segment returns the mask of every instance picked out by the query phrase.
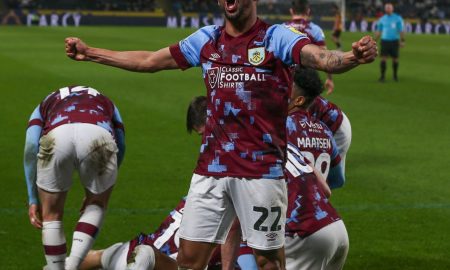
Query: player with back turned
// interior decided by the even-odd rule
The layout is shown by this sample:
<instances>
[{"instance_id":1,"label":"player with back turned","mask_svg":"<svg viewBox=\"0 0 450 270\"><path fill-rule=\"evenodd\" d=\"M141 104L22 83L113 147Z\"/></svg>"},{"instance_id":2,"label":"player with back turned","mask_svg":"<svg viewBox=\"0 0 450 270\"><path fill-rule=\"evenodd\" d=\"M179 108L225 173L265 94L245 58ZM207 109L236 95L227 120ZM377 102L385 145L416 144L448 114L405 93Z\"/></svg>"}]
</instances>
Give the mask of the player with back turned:
<instances>
[{"instance_id":1,"label":"player with back turned","mask_svg":"<svg viewBox=\"0 0 450 270\"><path fill-rule=\"evenodd\" d=\"M218 4L225 14L225 25L203 27L179 43L154 52L144 51L128 51L122 52L90 47L77 38L66 38L66 55L76 60L90 61L134 71L149 72L171 69L185 69L196 66L202 67L204 80L207 90L207 120L197 165L192 179L180 228L180 247L177 261L179 269L204 269L216 244L223 244L236 215L240 220L244 237L254 250L259 267L265 269L284 269L283 249L284 241L284 224L287 200L283 169L285 159L286 139L285 125L291 78L289 67L298 64L332 73L345 72L359 65L372 62L378 53L374 40L367 36L354 43L351 52L328 51L311 44L307 36L292 28L282 25L270 25L257 18L256 0L219 0Z\"/></svg>"},{"instance_id":2,"label":"player with back turned","mask_svg":"<svg viewBox=\"0 0 450 270\"><path fill-rule=\"evenodd\" d=\"M118 167L123 159L125 148L123 123L119 111L112 101L91 87L76 86L62 88L48 95L36 108L30 118L26 135L26 141L24 159L24 166L29 199L29 218L33 226L42 229L42 239L47 265L45 269L50 270L58 270L62 269L71 270L77 269L92 245L101 226L109 199L116 180ZM65 199L72 184L72 175L75 170L78 171L82 185L85 189L85 197L82 214L75 228L70 256L66 258L66 243L62 221L64 210Z\"/></svg>"},{"instance_id":3,"label":"player with back turned","mask_svg":"<svg viewBox=\"0 0 450 270\"><path fill-rule=\"evenodd\" d=\"M290 9L291 17L291 21L285 23L303 33L307 34L312 44L319 46L326 49L325 34L320 26L310 21L311 9L308 0L293 0L292 5ZM330 94L334 89L334 84L331 73L327 73L327 79L325 82L325 87L327 90L327 94Z\"/></svg>"}]
</instances>

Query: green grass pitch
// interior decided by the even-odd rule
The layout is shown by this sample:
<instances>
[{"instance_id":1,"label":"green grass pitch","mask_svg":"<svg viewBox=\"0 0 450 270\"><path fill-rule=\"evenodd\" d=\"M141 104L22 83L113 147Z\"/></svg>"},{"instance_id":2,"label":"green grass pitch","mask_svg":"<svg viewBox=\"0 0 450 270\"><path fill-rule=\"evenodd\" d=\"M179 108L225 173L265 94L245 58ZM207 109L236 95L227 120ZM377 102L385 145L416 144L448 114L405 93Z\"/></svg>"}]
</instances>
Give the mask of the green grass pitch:
<instances>
[{"instance_id":1,"label":"green grass pitch","mask_svg":"<svg viewBox=\"0 0 450 270\"><path fill-rule=\"evenodd\" d=\"M101 91L114 100L120 109L127 129L127 152L102 230L94 246L98 248L117 242L129 240L139 232L153 231L162 219L187 191L198 152L200 138L185 132L185 110L191 97L205 93L200 70L170 71L153 74L137 74L90 63L80 63L69 60L64 53L64 37L72 35L82 37L91 45L121 50L143 49L152 50L171 44L188 35L192 30L133 27L27 28L14 27L0 27L0 121L1 125L0 148L1 187L0 192L0 255L1 269L40 269L45 264L39 232L28 223L26 189L22 166L24 135L29 115L38 103L51 91L70 84L89 85ZM405 49L401 49L400 82L393 82L389 63L386 84L378 83L379 61L335 77L336 91L329 98L341 106L350 119L353 130L353 142L347 158L347 181L345 187L333 193L332 202L342 215L350 237L350 251L345 269L450 269L450 172L450 90L450 36L408 35ZM82 196L80 185L76 180L67 200L64 221L69 248ZM345 49L362 34L343 33Z\"/></svg>"}]
</instances>

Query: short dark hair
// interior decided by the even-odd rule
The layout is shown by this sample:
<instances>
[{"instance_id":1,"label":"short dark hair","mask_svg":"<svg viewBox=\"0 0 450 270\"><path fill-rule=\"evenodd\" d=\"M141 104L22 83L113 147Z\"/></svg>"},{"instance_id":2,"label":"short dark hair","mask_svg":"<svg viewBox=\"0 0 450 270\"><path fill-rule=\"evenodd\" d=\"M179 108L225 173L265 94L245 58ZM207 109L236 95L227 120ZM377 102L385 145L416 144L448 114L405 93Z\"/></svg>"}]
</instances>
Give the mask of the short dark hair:
<instances>
[{"instance_id":1,"label":"short dark hair","mask_svg":"<svg viewBox=\"0 0 450 270\"><path fill-rule=\"evenodd\" d=\"M313 100L323 92L323 84L318 72L316 70L298 65L295 68L293 76L293 80L295 84L293 87L292 91L296 91L296 96L302 95L306 97L305 105L308 106L312 103Z\"/></svg>"},{"instance_id":2,"label":"short dark hair","mask_svg":"<svg viewBox=\"0 0 450 270\"><path fill-rule=\"evenodd\" d=\"M308 0L293 0L292 3L292 10L293 10L295 14L306 14L309 8L309 4Z\"/></svg>"},{"instance_id":3,"label":"short dark hair","mask_svg":"<svg viewBox=\"0 0 450 270\"><path fill-rule=\"evenodd\" d=\"M186 124L187 130L190 134L194 128L195 127L199 127L206 124L207 100L205 96L198 96L193 98L189 105L187 112L187 119Z\"/></svg>"}]
</instances>

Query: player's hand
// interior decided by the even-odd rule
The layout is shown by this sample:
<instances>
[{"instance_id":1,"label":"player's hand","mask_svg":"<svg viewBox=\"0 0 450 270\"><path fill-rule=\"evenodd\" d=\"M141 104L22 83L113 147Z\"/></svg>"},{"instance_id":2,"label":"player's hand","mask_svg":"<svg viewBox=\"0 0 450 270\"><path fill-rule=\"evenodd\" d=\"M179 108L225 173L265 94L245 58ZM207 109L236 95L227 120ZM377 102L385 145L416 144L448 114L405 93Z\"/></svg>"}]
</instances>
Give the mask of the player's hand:
<instances>
[{"instance_id":1,"label":"player's hand","mask_svg":"<svg viewBox=\"0 0 450 270\"><path fill-rule=\"evenodd\" d=\"M88 60L86 53L89 47L80 39L75 37L69 37L65 39L65 47L66 55L71 58L78 61L84 61Z\"/></svg>"},{"instance_id":2,"label":"player's hand","mask_svg":"<svg viewBox=\"0 0 450 270\"><path fill-rule=\"evenodd\" d=\"M376 42L373 38L369 36L365 36L358 41L353 43L352 46L352 51L358 62L358 63L363 64L369 63L373 62L376 58L378 54L377 46Z\"/></svg>"},{"instance_id":3,"label":"player's hand","mask_svg":"<svg viewBox=\"0 0 450 270\"><path fill-rule=\"evenodd\" d=\"M325 84L325 86L324 84L326 90L327 90L326 94L329 95L334 91L334 84L333 80L329 79L326 79Z\"/></svg>"},{"instance_id":4,"label":"player's hand","mask_svg":"<svg viewBox=\"0 0 450 270\"><path fill-rule=\"evenodd\" d=\"M42 225L41 214L40 205L35 204L31 204L30 206L29 204L29 209L28 211L30 222L35 228L42 229Z\"/></svg>"}]
</instances>

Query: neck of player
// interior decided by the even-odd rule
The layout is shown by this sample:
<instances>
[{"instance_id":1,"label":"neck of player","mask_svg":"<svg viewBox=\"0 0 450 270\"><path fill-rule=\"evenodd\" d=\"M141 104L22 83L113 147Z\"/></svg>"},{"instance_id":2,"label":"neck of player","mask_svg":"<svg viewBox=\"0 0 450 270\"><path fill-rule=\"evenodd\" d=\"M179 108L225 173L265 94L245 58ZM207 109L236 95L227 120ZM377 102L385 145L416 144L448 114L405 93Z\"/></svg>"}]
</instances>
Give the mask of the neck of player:
<instances>
[{"instance_id":1,"label":"neck of player","mask_svg":"<svg viewBox=\"0 0 450 270\"><path fill-rule=\"evenodd\" d=\"M242 18L237 18L233 20L225 19L225 30L227 34L233 37L237 37L245 33L251 29L255 24L257 21L257 17L256 8L254 11L250 13L248 17Z\"/></svg>"}]
</instances>

